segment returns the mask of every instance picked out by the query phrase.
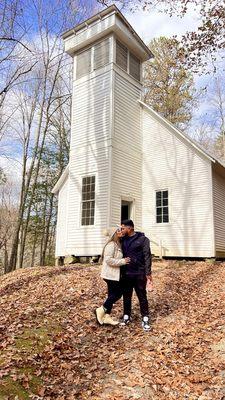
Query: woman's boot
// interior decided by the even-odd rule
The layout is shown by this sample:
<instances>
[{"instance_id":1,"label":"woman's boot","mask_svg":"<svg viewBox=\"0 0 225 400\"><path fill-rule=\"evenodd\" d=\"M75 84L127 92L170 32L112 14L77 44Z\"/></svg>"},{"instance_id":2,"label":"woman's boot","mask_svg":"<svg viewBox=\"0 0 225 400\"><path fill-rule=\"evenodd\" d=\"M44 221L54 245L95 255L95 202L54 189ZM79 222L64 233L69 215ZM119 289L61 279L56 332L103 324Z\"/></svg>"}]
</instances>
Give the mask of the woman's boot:
<instances>
[{"instance_id":1,"label":"woman's boot","mask_svg":"<svg viewBox=\"0 0 225 400\"><path fill-rule=\"evenodd\" d=\"M119 321L117 321L113 320L111 316L109 314L105 314L104 318L103 319L103 324L107 324L112 325L114 326L119 324Z\"/></svg>"},{"instance_id":2,"label":"woman's boot","mask_svg":"<svg viewBox=\"0 0 225 400\"><path fill-rule=\"evenodd\" d=\"M105 310L103 306L100 307L95 310L97 320L100 325L103 325L103 320L106 314Z\"/></svg>"}]
</instances>

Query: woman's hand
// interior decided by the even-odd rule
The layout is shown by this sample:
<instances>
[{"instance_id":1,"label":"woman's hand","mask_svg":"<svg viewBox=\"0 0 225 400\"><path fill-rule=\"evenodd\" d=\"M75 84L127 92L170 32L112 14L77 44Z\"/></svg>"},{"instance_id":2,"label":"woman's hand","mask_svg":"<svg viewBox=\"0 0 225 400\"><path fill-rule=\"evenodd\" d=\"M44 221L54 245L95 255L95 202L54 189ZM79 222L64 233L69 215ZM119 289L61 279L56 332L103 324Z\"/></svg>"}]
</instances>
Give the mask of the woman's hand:
<instances>
[{"instance_id":1,"label":"woman's hand","mask_svg":"<svg viewBox=\"0 0 225 400\"><path fill-rule=\"evenodd\" d=\"M123 260L125 260L125 264L129 264L131 260L130 257L127 257Z\"/></svg>"}]
</instances>

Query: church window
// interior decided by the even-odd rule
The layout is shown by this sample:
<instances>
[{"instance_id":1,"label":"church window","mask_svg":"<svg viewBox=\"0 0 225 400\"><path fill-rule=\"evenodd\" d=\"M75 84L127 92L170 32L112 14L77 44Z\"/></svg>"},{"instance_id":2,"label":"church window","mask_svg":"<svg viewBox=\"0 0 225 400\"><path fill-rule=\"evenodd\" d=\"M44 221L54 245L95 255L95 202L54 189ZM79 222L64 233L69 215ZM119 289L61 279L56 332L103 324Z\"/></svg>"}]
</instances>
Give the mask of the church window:
<instances>
[{"instance_id":1,"label":"church window","mask_svg":"<svg viewBox=\"0 0 225 400\"><path fill-rule=\"evenodd\" d=\"M95 207L95 176L90 176L86 177L82 177L82 207L81 224L82 226L93 225L94 225Z\"/></svg>"},{"instance_id":2,"label":"church window","mask_svg":"<svg viewBox=\"0 0 225 400\"><path fill-rule=\"evenodd\" d=\"M156 191L156 222L159 223L168 223L169 221L169 207L168 190L163 190L159 191Z\"/></svg>"}]
</instances>

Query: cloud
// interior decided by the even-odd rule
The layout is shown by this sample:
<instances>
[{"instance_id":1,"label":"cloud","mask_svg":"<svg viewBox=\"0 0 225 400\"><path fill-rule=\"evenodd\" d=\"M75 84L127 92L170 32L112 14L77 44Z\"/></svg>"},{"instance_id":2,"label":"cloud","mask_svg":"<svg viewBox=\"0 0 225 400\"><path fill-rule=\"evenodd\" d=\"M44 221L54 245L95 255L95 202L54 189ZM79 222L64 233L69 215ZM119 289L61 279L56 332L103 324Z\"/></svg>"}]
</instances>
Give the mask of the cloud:
<instances>
[{"instance_id":1,"label":"cloud","mask_svg":"<svg viewBox=\"0 0 225 400\"><path fill-rule=\"evenodd\" d=\"M197 29L201 23L199 8L198 6L196 10L190 8L184 17L180 18L174 15L171 18L168 14L154 10L152 12L140 10L134 13L129 11L124 13L125 16L136 31L147 45L153 38L156 38L162 36L171 37L175 35L180 39L187 31L197 31ZM216 115L215 106L213 99L213 94L215 89L211 83L215 76L211 59L208 59L209 74L205 74L203 70L193 75L196 89L201 93L198 106L193 111L193 116L189 130L189 134L193 136L198 128L202 125L205 124L213 130L216 136L216 125L215 120L218 119ZM225 69L225 63L223 57L218 52L217 56L216 67L220 71ZM203 90L203 88L207 88L207 90Z\"/></svg>"},{"instance_id":2,"label":"cloud","mask_svg":"<svg viewBox=\"0 0 225 400\"><path fill-rule=\"evenodd\" d=\"M10 181L11 182L13 183L15 187L19 188L20 187L22 171L21 158L18 156L13 158L2 156L0 156L0 166L3 170L6 175Z\"/></svg>"},{"instance_id":3,"label":"cloud","mask_svg":"<svg viewBox=\"0 0 225 400\"><path fill-rule=\"evenodd\" d=\"M188 31L195 31L199 24L199 16L198 11L193 11L189 10L189 12L185 16L181 18L174 16L171 17L167 14L155 11L150 12L140 11L134 13L130 12L126 12L125 15L129 22L134 28L143 40L147 43L152 39L161 36L165 36L170 37L176 34L179 38Z\"/></svg>"}]
</instances>

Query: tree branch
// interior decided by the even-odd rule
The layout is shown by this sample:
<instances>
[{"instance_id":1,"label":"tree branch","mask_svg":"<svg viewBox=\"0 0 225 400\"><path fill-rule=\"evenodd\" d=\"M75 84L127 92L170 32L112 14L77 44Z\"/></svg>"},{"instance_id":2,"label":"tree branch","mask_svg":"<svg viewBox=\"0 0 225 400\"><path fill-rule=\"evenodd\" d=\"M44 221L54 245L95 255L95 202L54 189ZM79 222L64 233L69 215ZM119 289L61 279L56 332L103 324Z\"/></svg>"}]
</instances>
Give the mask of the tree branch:
<instances>
[{"instance_id":1,"label":"tree branch","mask_svg":"<svg viewBox=\"0 0 225 400\"><path fill-rule=\"evenodd\" d=\"M22 46L28 51L32 53L32 51L23 43L19 40L11 37L0 37L0 41L12 41L21 45Z\"/></svg>"}]
</instances>

